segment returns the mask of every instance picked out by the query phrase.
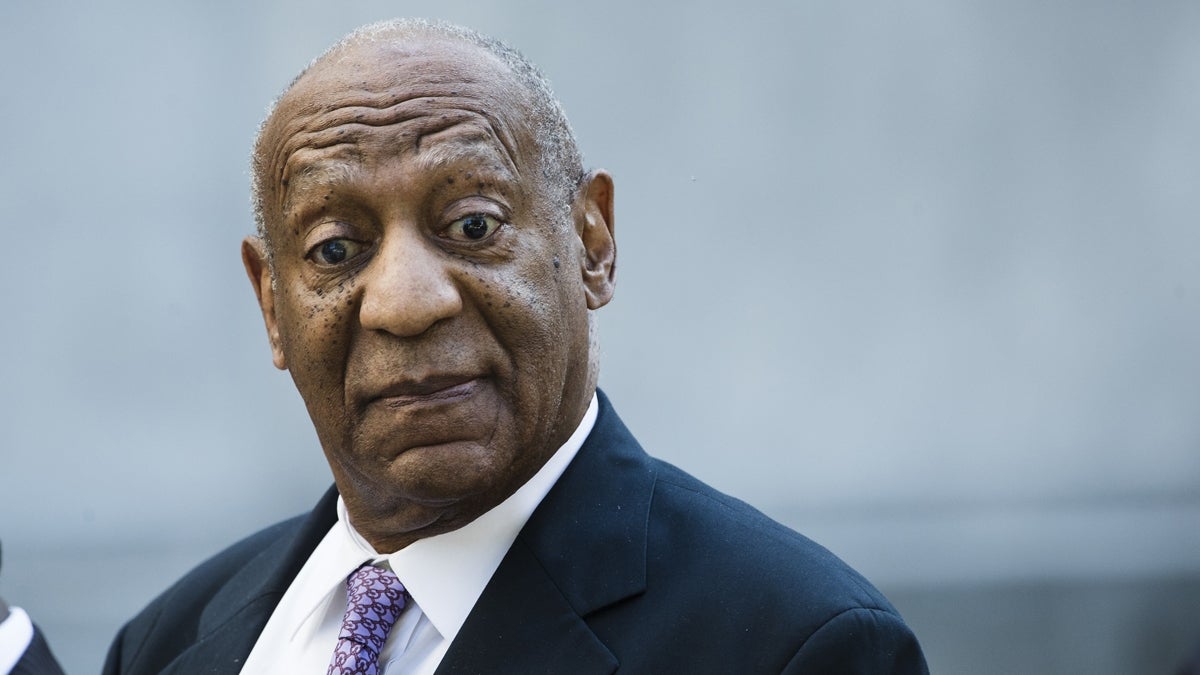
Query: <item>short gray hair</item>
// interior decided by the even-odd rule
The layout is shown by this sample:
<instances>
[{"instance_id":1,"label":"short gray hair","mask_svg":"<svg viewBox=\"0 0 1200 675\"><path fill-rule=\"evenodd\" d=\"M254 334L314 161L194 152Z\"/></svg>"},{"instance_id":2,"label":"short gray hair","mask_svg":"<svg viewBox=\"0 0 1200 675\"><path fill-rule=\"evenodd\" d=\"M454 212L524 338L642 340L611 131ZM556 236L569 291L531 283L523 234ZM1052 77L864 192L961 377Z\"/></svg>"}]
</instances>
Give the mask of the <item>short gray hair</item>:
<instances>
[{"instance_id":1,"label":"short gray hair","mask_svg":"<svg viewBox=\"0 0 1200 675\"><path fill-rule=\"evenodd\" d=\"M266 242L269 257L272 249L267 238L264 203L268 177L261 146L264 141L264 132L279 102L310 69L334 53L356 45L389 39L404 39L418 37L431 37L466 43L480 48L500 60L516 77L518 82L529 94L529 116L539 153L540 170L553 200L558 202L560 212L565 218L584 175L582 159L575 136L560 102L554 94L549 82L539 69L515 49L501 41L468 28L446 22L421 19L393 19L365 25L354 30L324 52L305 67L271 103L257 133L251 158L251 200L258 234Z\"/></svg>"}]
</instances>

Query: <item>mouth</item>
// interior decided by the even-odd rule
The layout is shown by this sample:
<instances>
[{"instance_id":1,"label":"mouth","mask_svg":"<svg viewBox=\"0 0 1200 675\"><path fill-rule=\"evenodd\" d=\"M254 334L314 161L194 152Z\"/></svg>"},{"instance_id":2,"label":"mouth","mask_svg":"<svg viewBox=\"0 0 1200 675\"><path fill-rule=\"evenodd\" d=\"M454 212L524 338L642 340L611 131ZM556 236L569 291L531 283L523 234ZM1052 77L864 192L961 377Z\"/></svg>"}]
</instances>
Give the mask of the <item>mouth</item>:
<instances>
[{"instance_id":1,"label":"mouth","mask_svg":"<svg viewBox=\"0 0 1200 675\"><path fill-rule=\"evenodd\" d=\"M466 376L451 375L426 378L419 381L397 383L384 388L374 397L372 402L389 408L398 409L415 405L452 402L466 399L473 395L479 387L481 378L477 376Z\"/></svg>"}]
</instances>

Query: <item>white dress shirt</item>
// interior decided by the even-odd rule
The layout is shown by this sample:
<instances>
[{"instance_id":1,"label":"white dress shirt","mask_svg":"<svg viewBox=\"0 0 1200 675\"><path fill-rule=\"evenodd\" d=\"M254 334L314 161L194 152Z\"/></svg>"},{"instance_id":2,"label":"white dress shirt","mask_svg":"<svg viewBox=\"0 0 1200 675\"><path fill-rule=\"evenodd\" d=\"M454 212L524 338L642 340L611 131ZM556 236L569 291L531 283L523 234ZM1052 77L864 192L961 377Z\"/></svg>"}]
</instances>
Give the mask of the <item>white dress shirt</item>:
<instances>
[{"instance_id":1,"label":"white dress shirt","mask_svg":"<svg viewBox=\"0 0 1200 675\"><path fill-rule=\"evenodd\" d=\"M0 623L0 673L9 673L15 666L31 643L33 635L33 627L30 619L25 611L18 607L11 607L9 616Z\"/></svg>"},{"instance_id":2,"label":"white dress shirt","mask_svg":"<svg viewBox=\"0 0 1200 675\"><path fill-rule=\"evenodd\" d=\"M242 675L325 675L334 650L346 605L346 577L366 561L393 569L411 596L380 653L380 675L417 674L432 675L522 527L573 459L595 423L598 407L594 393L588 408L577 429L536 474L505 501L459 529L417 541L392 554L380 555L352 526L340 496L337 503L338 520L315 549L276 607L241 671Z\"/></svg>"}]
</instances>

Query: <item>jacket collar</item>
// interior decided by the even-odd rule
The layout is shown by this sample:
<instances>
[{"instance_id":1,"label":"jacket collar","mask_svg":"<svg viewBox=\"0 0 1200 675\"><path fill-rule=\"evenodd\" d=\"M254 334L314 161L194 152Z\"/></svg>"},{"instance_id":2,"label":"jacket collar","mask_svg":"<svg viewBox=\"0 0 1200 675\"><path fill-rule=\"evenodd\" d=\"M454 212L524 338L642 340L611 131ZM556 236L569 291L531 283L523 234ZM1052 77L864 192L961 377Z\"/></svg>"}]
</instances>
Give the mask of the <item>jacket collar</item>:
<instances>
[{"instance_id":1,"label":"jacket collar","mask_svg":"<svg viewBox=\"0 0 1200 675\"><path fill-rule=\"evenodd\" d=\"M596 425L576 457L529 520L466 621L439 668L438 673L506 671L604 673L613 672L619 663L583 620L588 614L645 591L647 522L655 478L654 468L602 392L598 392L600 407Z\"/></svg>"}]
</instances>

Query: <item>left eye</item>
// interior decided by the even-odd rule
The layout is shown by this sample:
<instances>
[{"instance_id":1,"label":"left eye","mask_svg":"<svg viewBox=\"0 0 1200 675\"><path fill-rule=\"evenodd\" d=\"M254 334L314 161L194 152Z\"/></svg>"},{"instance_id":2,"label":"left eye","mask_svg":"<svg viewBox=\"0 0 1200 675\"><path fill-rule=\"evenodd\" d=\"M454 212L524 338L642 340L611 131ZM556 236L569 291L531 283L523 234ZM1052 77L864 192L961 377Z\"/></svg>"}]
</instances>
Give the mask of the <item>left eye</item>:
<instances>
[{"instance_id":1,"label":"left eye","mask_svg":"<svg viewBox=\"0 0 1200 675\"><path fill-rule=\"evenodd\" d=\"M481 214L472 214L452 222L447 229L447 236L452 239L463 241L480 241L491 235L501 226L501 222L492 216Z\"/></svg>"}]
</instances>

